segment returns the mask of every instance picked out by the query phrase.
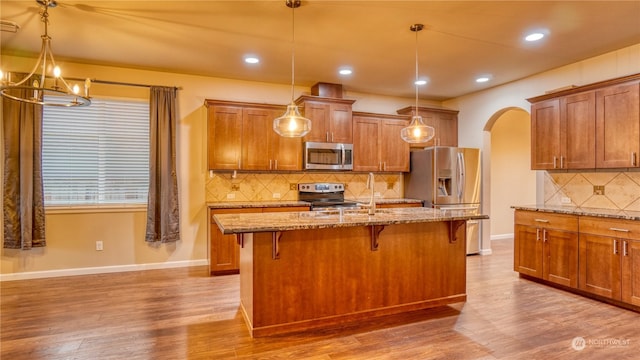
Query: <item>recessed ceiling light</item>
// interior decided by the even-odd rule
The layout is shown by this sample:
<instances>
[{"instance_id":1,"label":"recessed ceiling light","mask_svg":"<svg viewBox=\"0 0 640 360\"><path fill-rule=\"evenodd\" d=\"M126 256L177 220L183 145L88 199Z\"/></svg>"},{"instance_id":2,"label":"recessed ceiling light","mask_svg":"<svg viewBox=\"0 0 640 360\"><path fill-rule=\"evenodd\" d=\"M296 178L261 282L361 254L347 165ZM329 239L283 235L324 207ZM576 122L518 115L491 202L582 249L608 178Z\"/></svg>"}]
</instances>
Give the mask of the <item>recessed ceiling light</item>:
<instances>
[{"instance_id":1,"label":"recessed ceiling light","mask_svg":"<svg viewBox=\"0 0 640 360\"><path fill-rule=\"evenodd\" d=\"M249 57L245 57L244 61L249 64L256 64L260 62L259 58L252 56L247 56Z\"/></svg>"},{"instance_id":2,"label":"recessed ceiling light","mask_svg":"<svg viewBox=\"0 0 640 360\"><path fill-rule=\"evenodd\" d=\"M352 74L352 70L347 68L342 68L344 69L340 69L339 72L340 75L350 75Z\"/></svg>"},{"instance_id":3,"label":"recessed ceiling light","mask_svg":"<svg viewBox=\"0 0 640 360\"><path fill-rule=\"evenodd\" d=\"M413 84L420 86L424 85L428 82L425 80L417 80L413 82L415 83Z\"/></svg>"},{"instance_id":4,"label":"recessed ceiling light","mask_svg":"<svg viewBox=\"0 0 640 360\"><path fill-rule=\"evenodd\" d=\"M488 76L481 76L475 79L477 80L474 80L478 83L484 83L489 81L490 79L490 77Z\"/></svg>"},{"instance_id":5,"label":"recessed ceiling light","mask_svg":"<svg viewBox=\"0 0 640 360\"><path fill-rule=\"evenodd\" d=\"M525 40L531 42L541 40L545 36L543 33L539 32L535 32L530 34L525 37Z\"/></svg>"}]
</instances>

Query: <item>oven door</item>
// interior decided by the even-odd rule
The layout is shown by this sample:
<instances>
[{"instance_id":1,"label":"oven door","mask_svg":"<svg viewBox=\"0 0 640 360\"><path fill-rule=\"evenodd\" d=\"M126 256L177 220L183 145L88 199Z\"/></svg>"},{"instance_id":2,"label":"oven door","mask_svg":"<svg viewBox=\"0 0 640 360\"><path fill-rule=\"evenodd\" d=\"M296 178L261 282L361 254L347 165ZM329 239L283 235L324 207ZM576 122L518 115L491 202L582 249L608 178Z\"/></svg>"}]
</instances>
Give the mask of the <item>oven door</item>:
<instances>
[{"instance_id":1,"label":"oven door","mask_svg":"<svg viewBox=\"0 0 640 360\"><path fill-rule=\"evenodd\" d=\"M353 170L353 144L332 143L310 142L306 142L304 149L304 169L335 170Z\"/></svg>"}]
</instances>

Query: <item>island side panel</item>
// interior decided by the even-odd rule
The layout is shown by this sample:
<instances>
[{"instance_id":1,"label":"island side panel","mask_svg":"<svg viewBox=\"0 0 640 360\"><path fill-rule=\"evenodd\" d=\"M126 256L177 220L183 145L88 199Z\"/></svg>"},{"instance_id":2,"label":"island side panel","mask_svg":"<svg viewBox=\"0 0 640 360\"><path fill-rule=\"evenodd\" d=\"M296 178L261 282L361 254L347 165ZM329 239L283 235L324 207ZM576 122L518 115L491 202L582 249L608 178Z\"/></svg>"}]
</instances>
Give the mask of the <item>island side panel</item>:
<instances>
[{"instance_id":1,"label":"island side panel","mask_svg":"<svg viewBox=\"0 0 640 360\"><path fill-rule=\"evenodd\" d=\"M466 300L466 263L464 226L456 229L457 241L450 242L450 222L428 222L414 224L386 225L378 237L378 251L371 251L371 226L284 231L279 241L279 259L272 259L273 233L254 233L252 247L252 328L254 336L318 327L371 316L409 311ZM246 241L241 256L241 263L248 260L250 254ZM240 291L249 291L243 284ZM243 302L250 299L241 294ZM249 304L243 304L245 309L249 309Z\"/></svg>"},{"instance_id":2,"label":"island side panel","mask_svg":"<svg viewBox=\"0 0 640 360\"><path fill-rule=\"evenodd\" d=\"M253 258L253 233L246 233L241 235L242 237L240 252L240 259L239 263L240 273L240 288L241 310L248 327L251 329L253 326L253 315L254 311L253 306L253 282L254 278L253 273L254 269Z\"/></svg>"}]
</instances>

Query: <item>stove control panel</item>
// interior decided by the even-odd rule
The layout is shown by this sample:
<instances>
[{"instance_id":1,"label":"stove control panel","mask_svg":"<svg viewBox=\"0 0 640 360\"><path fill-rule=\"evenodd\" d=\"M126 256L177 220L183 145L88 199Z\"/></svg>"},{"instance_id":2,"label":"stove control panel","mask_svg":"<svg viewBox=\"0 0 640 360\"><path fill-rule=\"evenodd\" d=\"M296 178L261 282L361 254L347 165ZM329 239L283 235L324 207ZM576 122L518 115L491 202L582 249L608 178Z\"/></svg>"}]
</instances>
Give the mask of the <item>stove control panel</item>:
<instances>
[{"instance_id":1,"label":"stove control panel","mask_svg":"<svg viewBox=\"0 0 640 360\"><path fill-rule=\"evenodd\" d=\"M298 192L312 192L316 193L333 192L339 192L344 191L344 184L340 183L299 183L298 186Z\"/></svg>"}]
</instances>

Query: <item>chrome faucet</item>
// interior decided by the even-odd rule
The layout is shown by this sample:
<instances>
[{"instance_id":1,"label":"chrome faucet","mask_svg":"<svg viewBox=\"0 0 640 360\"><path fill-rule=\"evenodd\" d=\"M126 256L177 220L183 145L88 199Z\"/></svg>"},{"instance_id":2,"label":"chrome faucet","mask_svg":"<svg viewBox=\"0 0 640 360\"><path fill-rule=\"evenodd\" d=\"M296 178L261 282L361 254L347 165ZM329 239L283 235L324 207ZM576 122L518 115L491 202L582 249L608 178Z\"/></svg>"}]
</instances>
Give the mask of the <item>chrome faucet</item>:
<instances>
[{"instance_id":1,"label":"chrome faucet","mask_svg":"<svg viewBox=\"0 0 640 360\"><path fill-rule=\"evenodd\" d=\"M371 189L370 198L369 204L367 205L368 207L368 215L374 215L376 211L375 197L374 180L374 175L371 171L368 176L367 185L367 189Z\"/></svg>"}]
</instances>

